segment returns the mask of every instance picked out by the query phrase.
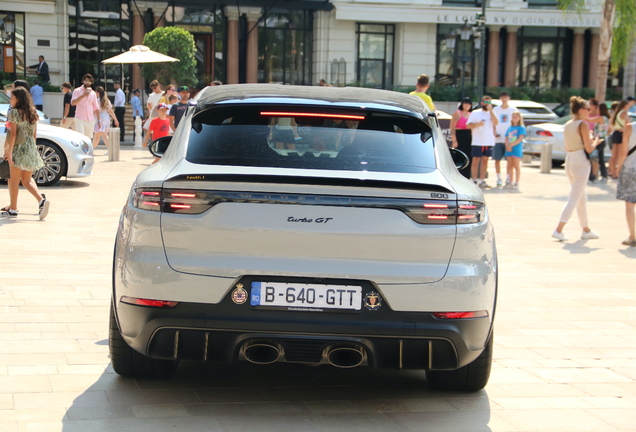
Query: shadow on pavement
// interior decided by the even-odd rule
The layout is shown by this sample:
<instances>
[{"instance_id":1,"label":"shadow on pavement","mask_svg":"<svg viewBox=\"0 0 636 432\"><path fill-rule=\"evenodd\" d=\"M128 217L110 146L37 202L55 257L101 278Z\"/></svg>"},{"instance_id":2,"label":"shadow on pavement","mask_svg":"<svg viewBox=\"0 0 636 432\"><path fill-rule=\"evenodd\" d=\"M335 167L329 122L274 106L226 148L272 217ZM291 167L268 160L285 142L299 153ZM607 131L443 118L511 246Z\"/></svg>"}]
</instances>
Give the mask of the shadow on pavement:
<instances>
[{"instance_id":1,"label":"shadow on pavement","mask_svg":"<svg viewBox=\"0 0 636 432\"><path fill-rule=\"evenodd\" d=\"M588 254L601 249L603 248L591 248L587 246L588 242L595 240L578 240L573 243L564 243L563 249L568 251L572 254Z\"/></svg>"},{"instance_id":2,"label":"shadow on pavement","mask_svg":"<svg viewBox=\"0 0 636 432\"><path fill-rule=\"evenodd\" d=\"M79 396L75 398L63 421L63 432L113 431L158 432L168 431L191 432L218 431L254 432L261 431L291 432L310 431L348 432L399 431L490 431L490 403L486 390L473 393L441 392L429 390L423 371L380 371L364 368L344 370L326 366L314 367L291 364L278 364L262 366L245 363L226 365L183 362L171 380L137 380L119 377L110 368Z\"/></svg>"}]
</instances>

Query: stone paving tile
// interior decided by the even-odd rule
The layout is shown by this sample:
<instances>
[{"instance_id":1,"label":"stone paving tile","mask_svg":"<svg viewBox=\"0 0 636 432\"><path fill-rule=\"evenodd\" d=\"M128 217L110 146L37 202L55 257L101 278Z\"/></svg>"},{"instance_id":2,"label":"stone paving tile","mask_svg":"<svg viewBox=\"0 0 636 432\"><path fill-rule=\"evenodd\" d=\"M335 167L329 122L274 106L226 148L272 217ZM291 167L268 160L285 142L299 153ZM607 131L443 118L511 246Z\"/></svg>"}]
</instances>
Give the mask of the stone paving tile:
<instances>
[{"instance_id":1,"label":"stone paving tile","mask_svg":"<svg viewBox=\"0 0 636 432\"><path fill-rule=\"evenodd\" d=\"M636 310L636 293L626 281L636 278L636 251L619 245L625 234L624 205L614 199L615 183L588 187L591 226L603 236L597 241L579 241L576 217L565 227L572 240L560 244L549 239L569 189L562 169L542 176L535 166L523 166L523 193L512 194L497 190L484 191L497 234L501 270L493 369L490 383L484 391L472 393L437 392L429 390L422 371L339 370L327 367L309 368L296 365L255 366L247 364L228 366L183 363L171 380L133 380L119 378L109 365L107 346L112 244L120 210L134 176L152 160L145 151L122 147L122 162L109 162L98 155L93 177L63 182L46 190L53 207L46 222L38 223L35 204L25 200L20 221L0 221L3 243L21 253L0 255L0 432L35 431L176 431L353 431L462 431L636 430L636 324L632 319ZM90 220L95 230L76 230ZM6 186L0 184L0 200L6 199Z\"/></svg>"},{"instance_id":2,"label":"stone paving tile","mask_svg":"<svg viewBox=\"0 0 636 432\"><path fill-rule=\"evenodd\" d=\"M497 411L497 415L505 421L522 430L570 431L593 430L611 430L613 426L609 423L602 420L590 413L593 410L569 409L565 409L553 410L545 409L543 410L507 410Z\"/></svg>"}]
</instances>

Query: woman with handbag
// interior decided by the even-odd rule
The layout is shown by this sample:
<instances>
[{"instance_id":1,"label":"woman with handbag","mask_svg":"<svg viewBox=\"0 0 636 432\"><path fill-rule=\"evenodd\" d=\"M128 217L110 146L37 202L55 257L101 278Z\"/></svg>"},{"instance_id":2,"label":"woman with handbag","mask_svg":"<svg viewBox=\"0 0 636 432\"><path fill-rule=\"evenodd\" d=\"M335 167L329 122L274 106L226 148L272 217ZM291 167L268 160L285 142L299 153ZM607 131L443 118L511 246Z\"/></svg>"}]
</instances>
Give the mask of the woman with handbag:
<instances>
[{"instance_id":1,"label":"woman with handbag","mask_svg":"<svg viewBox=\"0 0 636 432\"><path fill-rule=\"evenodd\" d=\"M10 103L12 107L8 120L9 128L4 150L4 157L10 164L10 177L8 183L10 198L9 208L0 213L2 217L14 218L18 217L17 205L20 182L39 202L39 219L43 220L48 214L50 203L39 191L35 182L32 178L32 173L45 165L36 148L36 131L39 118L28 91L21 87L16 87L12 93Z\"/></svg>"},{"instance_id":2,"label":"woman with handbag","mask_svg":"<svg viewBox=\"0 0 636 432\"><path fill-rule=\"evenodd\" d=\"M621 152L619 158L619 162L620 172L618 180L617 193L617 198L625 201L626 207L626 217L629 233L629 237L621 243L627 246L636 247L636 216L635 212L636 204L636 129L636 121L625 126L623 130L623 141L620 147Z\"/></svg>"},{"instance_id":3,"label":"woman with handbag","mask_svg":"<svg viewBox=\"0 0 636 432\"><path fill-rule=\"evenodd\" d=\"M576 208L582 230L581 239L598 239L599 235L590 230L588 226L586 186L591 172L591 165L587 155L593 151L598 144L599 138L590 139L590 127L586 121L590 110L588 102L574 95L570 100L570 106L573 118L564 125L564 139L566 151L566 173L571 185L571 190L566 204L562 212L557 228L551 236L560 241L568 240L563 233L563 229Z\"/></svg>"}]
</instances>

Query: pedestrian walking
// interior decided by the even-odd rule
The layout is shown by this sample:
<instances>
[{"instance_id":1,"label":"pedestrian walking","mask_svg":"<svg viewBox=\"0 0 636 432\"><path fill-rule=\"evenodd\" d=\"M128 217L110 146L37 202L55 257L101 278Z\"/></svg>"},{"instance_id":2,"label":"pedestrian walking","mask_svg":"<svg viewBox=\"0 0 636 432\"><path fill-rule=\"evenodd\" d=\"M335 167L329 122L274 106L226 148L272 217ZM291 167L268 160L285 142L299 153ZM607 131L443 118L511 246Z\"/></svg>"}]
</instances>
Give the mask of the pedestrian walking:
<instances>
[{"instance_id":1,"label":"pedestrian walking","mask_svg":"<svg viewBox=\"0 0 636 432\"><path fill-rule=\"evenodd\" d=\"M514 111L511 115L510 124L505 134L505 155L507 162L507 171L508 181L504 187L508 189L519 190L520 173L520 165L523 155L523 141L526 135L526 129L523 120L522 114L518 111Z\"/></svg>"},{"instance_id":2,"label":"pedestrian walking","mask_svg":"<svg viewBox=\"0 0 636 432\"><path fill-rule=\"evenodd\" d=\"M598 239L599 235L591 230L588 225L587 204L586 186L590 175L591 165L586 155L592 152L599 142L598 137L590 139L590 128L586 121L590 110L588 102L577 96L572 96L570 100L570 107L573 118L564 125L564 139L566 151L566 161L565 172L572 187L566 204L561 214L556 230L552 233L552 237L560 241L568 240L562 230L576 209L582 230L581 239Z\"/></svg>"},{"instance_id":3,"label":"pedestrian walking","mask_svg":"<svg viewBox=\"0 0 636 432\"><path fill-rule=\"evenodd\" d=\"M493 107L493 110L498 120L495 133L495 145L493 148L493 152L492 157L495 162L495 167L497 179L496 182L496 186L500 188L503 184L503 181L501 177L501 160L503 160L507 151L505 142L507 133L511 124L511 118L516 109L508 105L510 98L509 94L505 92L500 93L501 106ZM511 178L506 178L506 182L507 186L511 182ZM509 167L508 166L506 172L510 172Z\"/></svg>"},{"instance_id":4,"label":"pedestrian walking","mask_svg":"<svg viewBox=\"0 0 636 432\"><path fill-rule=\"evenodd\" d=\"M38 80L34 80L34 85L30 88L30 93L32 97L33 103L36 109L40 111L43 111L43 88L39 85L39 81Z\"/></svg>"},{"instance_id":5,"label":"pedestrian walking","mask_svg":"<svg viewBox=\"0 0 636 432\"><path fill-rule=\"evenodd\" d=\"M617 180L619 171L617 169L618 155L620 151L620 146L623 141L623 129L628 119L628 111L630 102L627 100L621 100L612 113L610 120L610 125L613 129L612 138L612 153L608 163L608 173L610 177Z\"/></svg>"},{"instance_id":6,"label":"pedestrian walking","mask_svg":"<svg viewBox=\"0 0 636 432\"><path fill-rule=\"evenodd\" d=\"M621 159L622 163L618 180L617 191L617 198L625 201L626 207L626 221L628 226L629 236L621 243L624 245L636 247L636 182L636 121L625 125L623 132L623 142L621 146Z\"/></svg>"},{"instance_id":7,"label":"pedestrian walking","mask_svg":"<svg viewBox=\"0 0 636 432\"><path fill-rule=\"evenodd\" d=\"M38 78L42 84L47 84L50 80L49 69L48 65L45 61L44 56L40 55L38 58L38 63L27 67L30 69L36 69L37 74Z\"/></svg>"},{"instance_id":8,"label":"pedestrian walking","mask_svg":"<svg viewBox=\"0 0 636 432\"><path fill-rule=\"evenodd\" d=\"M489 96L483 96L481 103L481 109L477 109L472 111L467 122L467 126L471 131L472 135L471 150L472 161L471 172L471 179L481 188L491 188L485 181L487 170L488 159L492 154L492 148L495 143L495 131L498 121L493 111L492 104L492 98Z\"/></svg>"},{"instance_id":9,"label":"pedestrian walking","mask_svg":"<svg viewBox=\"0 0 636 432\"><path fill-rule=\"evenodd\" d=\"M179 124L183 116L187 110L189 106L190 88L187 86L183 86L179 88L179 94L181 98L180 102L173 105L170 109L169 113L170 125L173 131L175 131Z\"/></svg>"},{"instance_id":10,"label":"pedestrian walking","mask_svg":"<svg viewBox=\"0 0 636 432\"><path fill-rule=\"evenodd\" d=\"M17 87L21 87L25 88L29 93L30 91L30 86L28 82L24 80L15 80L12 86L11 92ZM6 114L7 118L9 118L9 114L12 109L12 107L10 103ZM6 122L4 130L5 134L8 134L8 125ZM10 93L8 95L10 98Z\"/></svg>"},{"instance_id":11,"label":"pedestrian walking","mask_svg":"<svg viewBox=\"0 0 636 432\"><path fill-rule=\"evenodd\" d=\"M131 99L132 112L132 116L134 121L139 117L143 125L143 119L144 115L142 106L141 102L139 98L140 94L140 89L135 89L132 93L133 95ZM136 137L136 131L137 130L133 129L133 142Z\"/></svg>"},{"instance_id":12,"label":"pedestrian walking","mask_svg":"<svg viewBox=\"0 0 636 432\"><path fill-rule=\"evenodd\" d=\"M590 181L597 181L600 169L601 181L607 181L608 177L607 169L605 165L605 161L604 150L606 146L606 141L611 129L609 122L609 113L606 103L600 103L594 98L589 100L590 109L590 113L588 117L588 124L593 132L593 136L599 138L599 143L594 151L590 155L590 160L592 164Z\"/></svg>"},{"instance_id":13,"label":"pedestrian walking","mask_svg":"<svg viewBox=\"0 0 636 432\"><path fill-rule=\"evenodd\" d=\"M108 134L110 129L111 117L117 127L119 124L111 105L110 100L109 100L103 87L98 86L95 91L98 97L99 111L98 120L95 127L93 142L93 148L96 148L99 144L101 138L103 140L107 149L104 155L108 155L110 144Z\"/></svg>"},{"instance_id":14,"label":"pedestrian walking","mask_svg":"<svg viewBox=\"0 0 636 432\"><path fill-rule=\"evenodd\" d=\"M36 139L37 125L39 118L28 91L20 86L12 91L10 102L12 109L9 114L8 123L9 130L4 149L4 159L9 162L10 170L10 177L8 181L8 186L10 197L10 205L2 209L1 216L15 219L18 215L18 196L20 183L38 200L39 210L39 219L44 220L48 214L50 203L44 195L40 194L37 185L32 177L33 172L38 170L45 165L37 150Z\"/></svg>"},{"instance_id":15,"label":"pedestrian walking","mask_svg":"<svg viewBox=\"0 0 636 432\"><path fill-rule=\"evenodd\" d=\"M472 102L470 98L464 98L459 105L452 117L450 127L451 131L452 147L462 151L470 160L471 150L471 131L467 127L467 123L472 107ZM459 171L464 177L469 178L471 177L471 166L470 163L467 167Z\"/></svg>"},{"instance_id":16,"label":"pedestrian walking","mask_svg":"<svg viewBox=\"0 0 636 432\"><path fill-rule=\"evenodd\" d=\"M75 130L74 125L76 107L71 104L72 94L72 85L68 82L64 82L61 87L64 94L63 107L63 117L59 127L66 129L70 129Z\"/></svg>"},{"instance_id":17,"label":"pedestrian walking","mask_svg":"<svg viewBox=\"0 0 636 432\"><path fill-rule=\"evenodd\" d=\"M122 90L119 82L114 82L115 95L113 103L114 111L116 117L119 124L120 132L120 142L123 142L125 138L125 115L126 107L125 109L126 97L124 91Z\"/></svg>"},{"instance_id":18,"label":"pedestrian walking","mask_svg":"<svg viewBox=\"0 0 636 432\"><path fill-rule=\"evenodd\" d=\"M425 74L423 74L418 77L416 84L416 90L408 94L413 95L420 97L425 103L429 109L433 112L435 111L435 106L433 102L431 97L426 93L430 87L430 78Z\"/></svg>"},{"instance_id":19,"label":"pedestrian walking","mask_svg":"<svg viewBox=\"0 0 636 432\"><path fill-rule=\"evenodd\" d=\"M74 124L76 131L92 139L93 137L96 121L99 118L100 112L96 94L91 87L94 82L92 75L86 73L82 79L83 84L72 92L71 104L76 107L75 118Z\"/></svg>"}]
</instances>

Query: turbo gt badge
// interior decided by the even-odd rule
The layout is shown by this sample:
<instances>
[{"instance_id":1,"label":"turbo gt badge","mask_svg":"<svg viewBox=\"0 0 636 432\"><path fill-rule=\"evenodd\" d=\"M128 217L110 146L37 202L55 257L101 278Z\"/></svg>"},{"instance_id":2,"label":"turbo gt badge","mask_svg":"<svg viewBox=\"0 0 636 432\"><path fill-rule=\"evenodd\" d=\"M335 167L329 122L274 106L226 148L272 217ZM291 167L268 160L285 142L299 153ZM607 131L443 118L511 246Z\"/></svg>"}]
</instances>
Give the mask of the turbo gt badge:
<instances>
[{"instance_id":1,"label":"turbo gt badge","mask_svg":"<svg viewBox=\"0 0 636 432\"><path fill-rule=\"evenodd\" d=\"M237 284L236 287L232 293L231 297L234 303L238 304L242 304L246 302L248 295L247 291L244 289L242 284Z\"/></svg>"},{"instance_id":2,"label":"turbo gt badge","mask_svg":"<svg viewBox=\"0 0 636 432\"><path fill-rule=\"evenodd\" d=\"M364 306L369 310L377 310L381 305L382 307L382 300L381 296L377 293L372 291L372 292L366 294L363 300L364 302Z\"/></svg>"}]
</instances>

